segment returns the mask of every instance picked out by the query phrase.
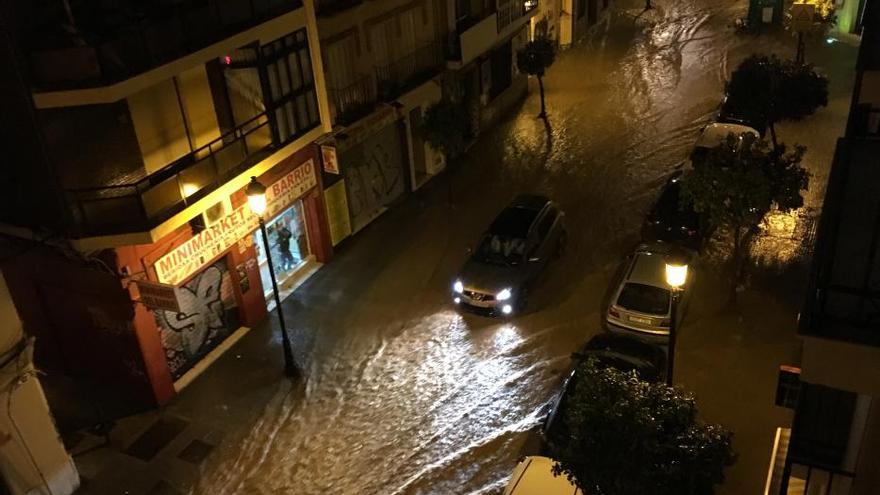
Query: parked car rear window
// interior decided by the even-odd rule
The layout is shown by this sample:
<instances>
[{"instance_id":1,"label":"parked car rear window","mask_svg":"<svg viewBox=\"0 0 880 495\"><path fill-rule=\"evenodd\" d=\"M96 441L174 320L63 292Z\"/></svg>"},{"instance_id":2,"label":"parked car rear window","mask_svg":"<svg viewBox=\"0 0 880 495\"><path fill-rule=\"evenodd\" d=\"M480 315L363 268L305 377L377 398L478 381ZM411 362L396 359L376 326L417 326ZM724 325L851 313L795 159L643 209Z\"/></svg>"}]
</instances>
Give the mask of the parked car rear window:
<instances>
[{"instance_id":1,"label":"parked car rear window","mask_svg":"<svg viewBox=\"0 0 880 495\"><path fill-rule=\"evenodd\" d=\"M657 287L635 283L626 283L617 300L617 304L622 307L634 311L651 314L664 315L668 312L670 301L670 295L669 290Z\"/></svg>"}]
</instances>

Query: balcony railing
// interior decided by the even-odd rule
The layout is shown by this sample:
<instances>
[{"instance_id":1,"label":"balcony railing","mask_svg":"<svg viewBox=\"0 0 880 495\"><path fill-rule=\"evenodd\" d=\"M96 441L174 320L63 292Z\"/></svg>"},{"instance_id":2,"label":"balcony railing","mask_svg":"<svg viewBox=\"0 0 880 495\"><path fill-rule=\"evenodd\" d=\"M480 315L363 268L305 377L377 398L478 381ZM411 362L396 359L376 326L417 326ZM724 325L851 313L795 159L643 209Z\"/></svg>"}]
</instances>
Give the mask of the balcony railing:
<instances>
[{"instance_id":1,"label":"balcony railing","mask_svg":"<svg viewBox=\"0 0 880 495\"><path fill-rule=\"evenodd\" d=\"M379 98L386 100L391 100L399 96L408 90L414 88L434 75L442 63L441 45L434 43L429 43L387 65L375 67Z\"/></svg>"},{"instance_id":2,"label":"balcony railing","mask_svg":"<svg viewBox=\"0 0 880 495\"><path fill-rule=\"evenodd\" d=\"M372 77L368 76L364 76L353 83L343 87L337 88L328 88L328 94L336 109L336 122L343 125L349 124L370 113L377 103L377 96L375 84Z\"/></svg>"},{"instance_id":3,"label":"balcony railing","mask_svg":"<svg viewBox=\"0 0 880 495\"><path fill-rule=\"evenodd\" d=\"M68 22L50 16L42 24L29 28L27 32L32 80L37 87L48 90L101 86L129 78L162 64L191 53L265 21L301 7L301 0L182 0L166 2L153 1L136 2L137 7L98 8L93 12L73 12L78 24L73 35L62 27Z\"/></svg>"},{"instance_id":4,"label":"balcony railing","mask_svg":"<svg viewBox=\"0 0 880 495\"><path fill-rule=\"evenodd\" d=\"M499 32L516 20L524 16L538 7L538 0L508 0L499 2L497 19Z\"/></svg>"},{"instance_id":5,"label":"balcony railing","mask_svg":"<svg viewBox=\"0 0 880 495\"><path fill-rule=\"evenodd\" d=\"M229 132L151 175L132 183L88 188L66 190L76 225L81 236L105 235L147 231L174 215L237 175L282 145L273 139L269 120L266 113L262 113Z\"/></svg>"}]
</instances>

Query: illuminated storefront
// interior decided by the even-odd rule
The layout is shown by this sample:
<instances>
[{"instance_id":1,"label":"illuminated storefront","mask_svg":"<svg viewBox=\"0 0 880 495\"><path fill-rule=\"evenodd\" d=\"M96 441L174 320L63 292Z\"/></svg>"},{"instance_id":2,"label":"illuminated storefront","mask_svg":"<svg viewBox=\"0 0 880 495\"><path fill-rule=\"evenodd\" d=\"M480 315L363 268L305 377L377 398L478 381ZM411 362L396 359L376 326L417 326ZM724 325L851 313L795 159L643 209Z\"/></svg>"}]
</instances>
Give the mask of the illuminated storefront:
<instances>
[{"instance_id":1,"label":"illuminated storefront","mask_svg":"<svg viewBox=\"0 0 880 495\"><path fill-rule=\"evenodd\" d=\"M151 377L153 382L165 382L171 395L189 383L204 365L211 362L250 328L260 323L267 314L266 297L271 291L257 218L250 210L243 189L220 202L210 217L202 215L153 244L120 247L116 249L118 259L139 283L150 283L169 290L174 308L136 306L134 324L144 330L160 334L153 354L164 362L165 376ZM331 252L327 223L314 145L310 146L280 162L257 179L267 185L267 208L265 216L272 248L271 254L281 285L308 264L328 261Z\"/></svg>"}]
</instances>

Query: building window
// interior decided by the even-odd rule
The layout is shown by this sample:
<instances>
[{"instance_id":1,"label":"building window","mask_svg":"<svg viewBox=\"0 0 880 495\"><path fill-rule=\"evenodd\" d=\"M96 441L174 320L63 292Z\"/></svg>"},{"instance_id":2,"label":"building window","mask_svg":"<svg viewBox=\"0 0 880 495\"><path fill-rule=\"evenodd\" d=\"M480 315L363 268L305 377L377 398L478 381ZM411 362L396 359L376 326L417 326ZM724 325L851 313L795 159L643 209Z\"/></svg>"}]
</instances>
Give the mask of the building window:
<instances>
[{"instance_id":1,"label":"building window","mask_svg":"<svg viewBox=\"0 0 880 495\"><path fill-rule=\"evenodd\" d=\"M305 28L264 45L260 48L263 67L265 75L264 90L266 105L276 140L283 143L301 135L317 126L320 120L309 52L309 47Z\"/></svg>"}]
</instances>

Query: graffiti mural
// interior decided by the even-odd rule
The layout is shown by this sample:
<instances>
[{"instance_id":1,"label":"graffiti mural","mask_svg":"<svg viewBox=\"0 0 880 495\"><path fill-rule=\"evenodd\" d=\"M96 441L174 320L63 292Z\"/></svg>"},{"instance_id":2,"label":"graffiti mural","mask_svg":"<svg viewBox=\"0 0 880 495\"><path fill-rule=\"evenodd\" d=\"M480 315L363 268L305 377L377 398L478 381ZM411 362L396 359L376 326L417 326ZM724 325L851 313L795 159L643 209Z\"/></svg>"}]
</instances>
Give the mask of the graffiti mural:
<instances>
[{"instance_id":1,"label":"graffiti mural","mask_svg":"<svg viewBox=\"0 0 880 495\"><path fill-rule=\"evenodd\" d=\"M239 318L232 286L232 278L224 258L204 270L187 283L178 288L178 296L181 312L159 310L154 311L155 317L168 364L174 379L178 379L187 371L239 327Z\"/></svg>"},{"instance_id":2,"label":"graffiti mural","mask_svg":"<svg viewBox=\"0 0 880 495\"><path fill-rule=\"evenodd\" d=\"M402 144L397 125L390 125L368 138L363 144L347 152L340 159L346 183L348 196L348 204L354 230L357 230L373 219L382 208L390 204L404 192L405 186L403 172Z\"/></svg>"}]
</instances>

